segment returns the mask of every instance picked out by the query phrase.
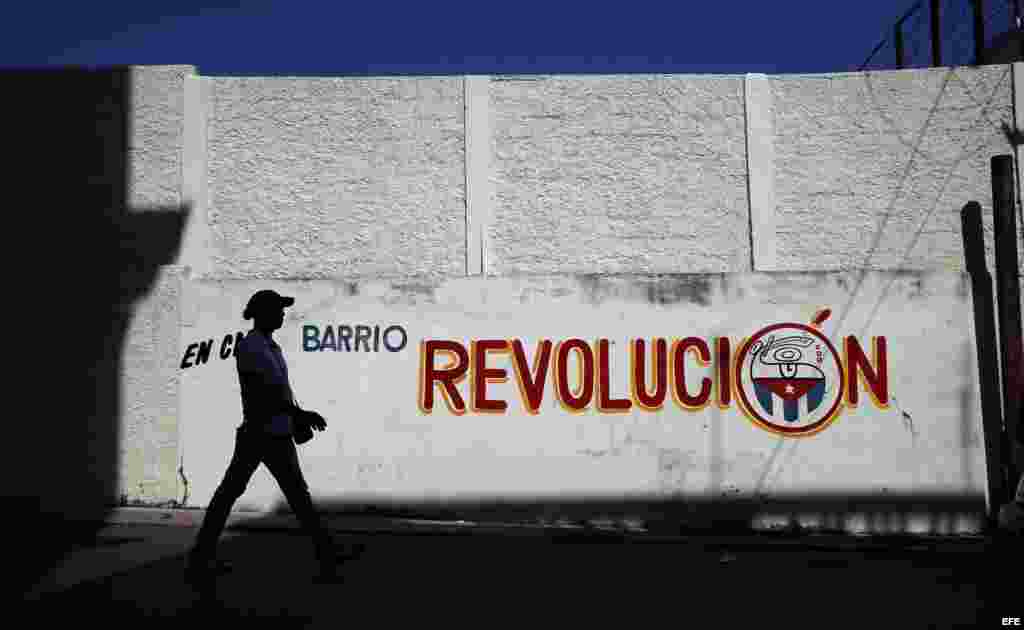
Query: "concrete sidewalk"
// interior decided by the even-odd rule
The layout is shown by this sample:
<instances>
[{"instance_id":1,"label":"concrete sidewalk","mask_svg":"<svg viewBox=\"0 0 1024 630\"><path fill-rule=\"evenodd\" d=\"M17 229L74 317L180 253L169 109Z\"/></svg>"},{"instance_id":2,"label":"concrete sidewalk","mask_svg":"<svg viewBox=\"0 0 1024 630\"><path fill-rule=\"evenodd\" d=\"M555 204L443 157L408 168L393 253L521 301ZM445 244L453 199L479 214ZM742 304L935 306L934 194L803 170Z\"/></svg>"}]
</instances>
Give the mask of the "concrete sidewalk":
<instances>
[{"instance_id":1,"label":"concrete sidewalk","mask_svg":"<svg viewBox=\"0 0 1024 630\"><path fill-rule=\"evenodd\" d=\"M687 533L667 534L621 523L604 525L572 523L568 521L554 522L523 522L434 520L326 513L324 517L330 529L337 534L399 534L434 535L451 534L511 537L549 537L581 536L650 543L678 543L697 540L703 545L751 547L758 546L827 550L878 550L900 548L941 551L979 551L993 544L992 536L969 534L928 535L924 534L852 534L778 530L754 532L749 530L727 533L713 529L697 529ZM110 525L162 525L198 528L206 514L204 509L170 509L129 507L114 509L107 520ZM229 516L226 527L227 532L258 531L299 532L300 526L294 515L235 511Z\"/></svg>"},{"instance_id":2,"label":"concrete sidewalk","mask_svg":"<svg viewBox=\"0 0 1024 630\"><path fill-rule=\"evenodd\" d=\"M196 591L183 581L184 557L203 515L202 510L118 509L94 541L73 551L24 599L34 622L68 614L73 619L127 620L142 617L234 619L240 617L286 618L304 627L333 627L365 617L380 623L399 614L423 624L433 620L449 625L460 616L474 625L524 615L532 624L565 613L574 625L621 614L633 622L654 613L695 627L737 627L776 621L792 627L996 627L1004 617L1020 617L1024 612L1010 573L1021 552L984 537L883 539L866 537L741 535L655 536L638 532L588 531L506 525L474 525L357 517L329 519L340 542L366 544L367 553L345 565L343 585L314 585L312 547L291 516L233 514L221 543L221 557L235 563L235 571L220 577L212 590Z\"/></svg>"}]
</instances>

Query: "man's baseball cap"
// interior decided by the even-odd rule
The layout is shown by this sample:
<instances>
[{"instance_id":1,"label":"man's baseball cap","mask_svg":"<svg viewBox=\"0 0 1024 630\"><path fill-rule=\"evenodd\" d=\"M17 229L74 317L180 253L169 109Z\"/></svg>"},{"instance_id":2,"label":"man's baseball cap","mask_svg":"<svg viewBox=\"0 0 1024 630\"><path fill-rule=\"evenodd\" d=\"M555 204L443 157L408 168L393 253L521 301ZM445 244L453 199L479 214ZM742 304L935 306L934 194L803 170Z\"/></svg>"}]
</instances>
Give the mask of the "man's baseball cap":
<instances>
[{"instance_id":1,"label":"man's baseball cap","mask_svg":"<svg viewBox=\"0 0 1024 630\"><path fill-rule=\"evenodd\" d=\"M268 310L275 310L279 308L292 306L295 302L294 298L283 296L272 290L259 290L251 296L243 313L243 318L247 320L254 318L257 315Z\"/></svg>"}]
</instances>

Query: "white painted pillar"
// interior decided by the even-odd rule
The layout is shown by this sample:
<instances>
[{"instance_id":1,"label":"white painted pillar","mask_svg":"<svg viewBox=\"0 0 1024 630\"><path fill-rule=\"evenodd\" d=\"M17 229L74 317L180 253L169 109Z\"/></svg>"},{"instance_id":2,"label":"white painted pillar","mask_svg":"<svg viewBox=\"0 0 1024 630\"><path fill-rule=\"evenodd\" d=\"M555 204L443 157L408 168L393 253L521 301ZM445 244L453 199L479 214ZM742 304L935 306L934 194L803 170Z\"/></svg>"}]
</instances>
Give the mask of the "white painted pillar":
<instances>
[{"instance_id":1,"label":"white painted pillar","mask_svg":"<svg viewBox=\"0 0 1024 630\"><path fill-rule=\"evenodd\" d=\"M207 217L207 113L212 87L210 80L197 75L188 75L184 79L183 147L182 151L181 196L183 203L189 205L191 212L185 227L181 252L177 264L187 267L186 279L206 277L210 269L210 234Z\"/></svg>"},{"instance_id":2,"label":"white painted pillar","mask_svg":"<svg viewBox=\"0 0 1024 630\"><path fill-rule=\"evenodd\" d=\"M774 132L773 101L770 83L765 74L747 74L745 78L745 108L748 179L748 190L752 251L752 270L757 271L769 271L777 269L776 203L774 185Z\"/></svg>"},{"instance_id":3,"label":"white painted pillar","mask_svg":"<svg viewBox=\"0 0 1024 630\"><path fill-rule=\"evenodd\" d=\"M200 301L196 293L196 280L207 277L211 268L210 230L207 219L207 116L212 87L210 80L195 74L184 77L183 137L181 167L181 199L190 209L183 236L181 251L176 264L183 268L179 298L181 325L186 328L196 326ZM178 500L186 500L184 484L192 467L186 465L190 443L189 424L180 395L183 375L179 370L178 474L176 480Z\"/></svg>"},{"instance_id":4,"label":"white painted pillar","mask_svg":"<svg viewBox=\"0 0 1024 630\"><path fill-rule=\"evenodd\" d=\"M487 274L488 266L487 256L489 242L488 231L493 217L493 201L491 179L491 146L489 90L490 76L465 76L464 83L465 123L466 225L467 275Z\"/></svg>"}]
</instances>

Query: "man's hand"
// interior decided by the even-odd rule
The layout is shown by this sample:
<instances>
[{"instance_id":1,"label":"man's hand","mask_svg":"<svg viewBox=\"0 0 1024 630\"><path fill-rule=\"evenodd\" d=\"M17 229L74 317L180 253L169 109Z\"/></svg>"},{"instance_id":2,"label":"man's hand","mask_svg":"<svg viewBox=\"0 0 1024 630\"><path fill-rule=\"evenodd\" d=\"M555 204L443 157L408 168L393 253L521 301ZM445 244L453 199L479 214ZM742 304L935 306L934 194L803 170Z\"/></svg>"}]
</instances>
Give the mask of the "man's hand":
<instances>
[{"instance_id":1,"label":"man's hand","mask_svg":"<svg viewBox=\"0 0 1024 630\"><path fill-rule=\"evenodd\" d=\"M320 414L316 412L310 411L310 423L312 428L318 431L322 431L326 429L327 425L326 421Z\"/></svg>"}]
</instances>

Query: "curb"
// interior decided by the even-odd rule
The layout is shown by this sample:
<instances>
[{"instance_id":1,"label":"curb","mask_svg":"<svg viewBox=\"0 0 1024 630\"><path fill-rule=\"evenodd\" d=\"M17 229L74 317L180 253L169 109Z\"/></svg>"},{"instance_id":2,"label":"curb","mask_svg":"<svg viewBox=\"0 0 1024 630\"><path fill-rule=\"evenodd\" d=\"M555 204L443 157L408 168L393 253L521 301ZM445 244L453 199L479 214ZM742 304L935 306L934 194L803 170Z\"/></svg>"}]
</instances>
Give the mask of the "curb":
<instances>
[{"instance_id":1,"label":"curb","mask_svg":"<svg viewBox=\"0 0 1024 630\"><path fill-rule=\"evenodd\" d=\"M324 517L330 531L340 534L460 535L546 538L556 542L668 543L700 545L705 547L754 548L772 549L791 548L827 551L888 551L897 550L920 551L978 551L991 546L996 540L990 535L862 535L833 533L745 532L725 532L709 530L698 530L669 534L624 529L531 523L512 523L427 520L328 514ZM206 513L203 509L120 507L112 510L105 521L107 525L156 525L199 528ZM224 530L301 533L301 525L291 513L231 512Z\"/></svg>"}]
</instances>

